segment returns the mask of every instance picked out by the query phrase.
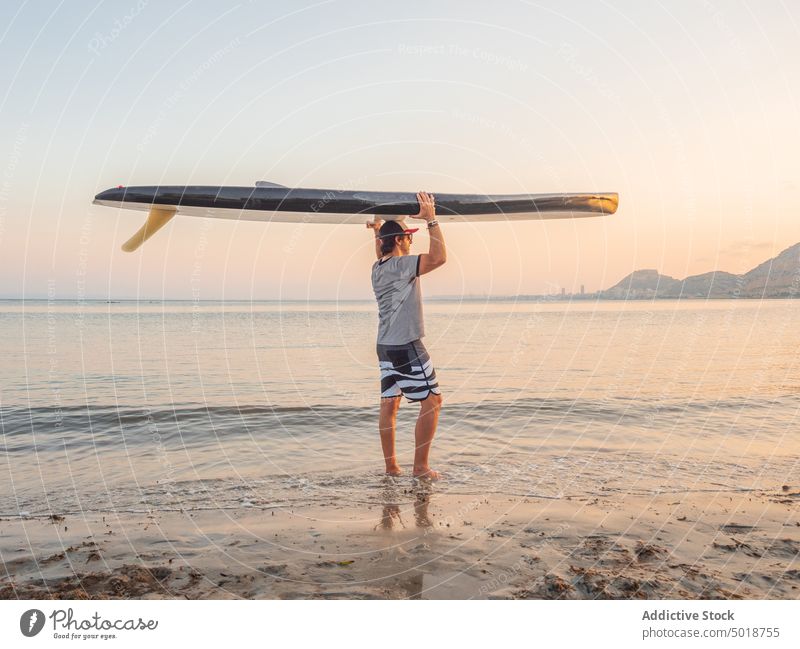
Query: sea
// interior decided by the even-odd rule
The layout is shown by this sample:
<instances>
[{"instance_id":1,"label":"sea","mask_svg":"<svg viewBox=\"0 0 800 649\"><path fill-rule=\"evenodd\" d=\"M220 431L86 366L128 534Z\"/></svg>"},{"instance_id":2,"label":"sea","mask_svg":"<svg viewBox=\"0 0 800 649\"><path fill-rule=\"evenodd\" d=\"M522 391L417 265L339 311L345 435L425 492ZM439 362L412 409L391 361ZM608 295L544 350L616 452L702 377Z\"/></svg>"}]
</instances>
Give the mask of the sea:
<instances>
[{"instance_id":1,"label":"sea","mask_svg":"<svg viewBox=\"0 0 800 649\"><path fill-rule=\"evenodd\" d=\"M378 432L379 376L375 347L377 316L374 301L258 302L0 300L0 516L284 507L331 503L380 503L385 485ZM789 300L524 301L477 300L425 301L425 341L444 397L431 462L444 476L434 488L442 493L557 498L593 495L677 493L774 489L800 482L798 415L800 408L800 302ZM420 406L403 401L398 415L397 444L401 462L410 473L414 425Z\"/></svg>"}]
</instances>

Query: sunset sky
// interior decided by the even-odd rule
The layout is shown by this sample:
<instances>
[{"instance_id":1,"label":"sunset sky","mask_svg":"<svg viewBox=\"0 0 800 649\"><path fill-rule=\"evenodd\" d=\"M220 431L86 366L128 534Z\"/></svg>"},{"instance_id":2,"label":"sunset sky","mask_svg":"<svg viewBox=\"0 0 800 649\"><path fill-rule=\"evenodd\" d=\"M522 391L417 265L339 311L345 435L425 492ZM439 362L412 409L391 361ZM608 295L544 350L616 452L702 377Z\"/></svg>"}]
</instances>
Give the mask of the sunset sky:
<instances>
[{"instance_id":1,"label":"sunset sky","mask_svg":"<svg viewBox=\"0 0 800 649\"><path fill-rule=\"evenodd\" d=\"M370 231L361 226L270 224L177 217L135 254L122 253L120 246L142 223L142 213L91 205L94 194L116 185L189 184L251 185L259 179L303 187L482 193L617 191L621 195L619 213L609 217L546 222L446 224L448 265L423 279L424 296L536 293L605 289L636 268L653 268L678 278L715 269L742 272L800 240L798 193L800 186L800 5L787 2L395 2L243 2L225 7L219 2L3 2L0 6L0 297L10 298L347 299L372 297L369 272L375 257ZM421 231L411 252L427 252L427 238Z\"/></svg>"}]
</instances>

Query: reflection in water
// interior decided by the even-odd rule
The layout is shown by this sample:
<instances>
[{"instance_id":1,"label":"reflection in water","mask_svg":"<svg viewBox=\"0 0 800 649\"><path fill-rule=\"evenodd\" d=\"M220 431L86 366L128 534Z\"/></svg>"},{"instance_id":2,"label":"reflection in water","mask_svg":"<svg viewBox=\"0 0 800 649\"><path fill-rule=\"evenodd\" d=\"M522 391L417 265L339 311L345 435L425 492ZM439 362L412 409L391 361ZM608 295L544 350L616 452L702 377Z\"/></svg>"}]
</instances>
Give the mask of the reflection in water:
<instances>
[{"instance_id":1,"label":"reflection in water","mask_svg":"<svg viewBox=\"0 0 800 649\"><path fill-rule=\"evenodd\" d=\"M393 529L396 520L404 529L405 525L402 520L400 505L396 503L385 503L383 506L381 521L373 528L376 530L380 527L385 530L389 530Z\"/></svg>"},{"instance_id":2,"label":"reflection in water","mask_svg":"<svg viewBox=\"0 0 800 649\"><path fill-rule=\"evenodd\" d=\"M434 525L430 519L428 511L430 500L432 493L428 485L421 484L415 487L415 498L414 503L415 521L418 528L430 528Z\"/></svg>"},{"instance_id":3,"label":"reflection in water","mask_svg":"<svg viewBox=\"0 0 800 649\"><path fill-rule=\"evenodd\" d=\"M383 503L382 514L381 519L374 529L376 531L379 527L385 530L392 530L395 526L396 522L405 528L401 515L401 507L400 503L401 497L396 479L390 476L384 476L381 492L381 499Z\"/></svg>"},{"instance_id":4,"label":"reflection in water","mask_svg":"<svg viewBox=\"0 0 800 649\"><path fill-rule=\"evenodd\" d=\"M426 571L424 567L431 561L430 546L426 543L420 543L421 538L435 530L429 510L433 489L431 483L414 480L409 488L406 482L386 475L381 485L380 494L382 502L381 518L372 530L399 531L408 529L402 518L403 508L407 508L410 496L413 509L415 524L422 532L412 532L412 538L403 537L407 541L399 543L393 539L386 560L391 565L399 565L398 570L387 578L387 587L405 591L409 599L422 599Z\"/></svg>"},{"instance_id":5,"label":"reflection in water","mask_svg":"<svg viewBox=\"0 0 800 649\"><path fill-rule=\"evenodd\" d=\"M405 530L406 526L402 519L402 508L403 493L407 493L407 489L401 490L396 479L386 475L383 482L381 492L381 498L383 502L381 519L373 529L393 530L398 525ZM428 529L434 526L429 514L429 506L432 493L432 487L429 483L414 481L411 492L414 498L413 504L415 523L418 528Z\"/></svg>"}]
</instances>

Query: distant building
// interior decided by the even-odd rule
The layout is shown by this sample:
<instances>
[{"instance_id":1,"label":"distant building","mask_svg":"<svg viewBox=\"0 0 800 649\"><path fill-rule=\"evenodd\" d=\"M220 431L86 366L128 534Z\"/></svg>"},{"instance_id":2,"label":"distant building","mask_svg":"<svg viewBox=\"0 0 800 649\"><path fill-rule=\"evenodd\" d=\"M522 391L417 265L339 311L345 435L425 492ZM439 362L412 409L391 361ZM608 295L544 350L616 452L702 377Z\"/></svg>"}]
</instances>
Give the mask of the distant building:
<instances>
[{"instance_id":1,"label":"distant building","mask_svg":"<svg viewBox=\"0 0 800 649\"><path fill-rule=\"evenodd\" d=\"M583 283L580 287L580 294L583 295L585 294L584 286Z\"/></svg>"},{"instance_id":2,"label":"distant building","mask_svg":"<svg viewBox=\"0 0 800 649\"><path fill-rule=\"evenodd\" d=\"M561 293L562 297L565 296L565 289L563 286L561 289Z\"/></svg>"}]
</instances>

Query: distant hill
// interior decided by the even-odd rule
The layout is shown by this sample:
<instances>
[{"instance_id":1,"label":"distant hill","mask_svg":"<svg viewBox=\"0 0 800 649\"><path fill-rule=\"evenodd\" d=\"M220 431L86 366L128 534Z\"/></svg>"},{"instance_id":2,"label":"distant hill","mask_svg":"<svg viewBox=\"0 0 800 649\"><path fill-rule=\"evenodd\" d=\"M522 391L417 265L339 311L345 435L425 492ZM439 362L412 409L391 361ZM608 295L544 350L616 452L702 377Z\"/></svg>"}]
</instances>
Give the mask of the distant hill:
<instances>
[{"instance_id":1,"label":"distant hill","mask_svg":"<svg viewBox=\"0 0 800 649\"><path fill-rule=\"evenodd\" d=\"M708 298L765 297L769 298L800 297L800 242L783 251L777 256L764 262L741 276L721 271L715 271L688 277L682 280L659 274L656 270L650 269L635 271L607 290L597 293L600 298L623 299L668 298Z\"/></svg>"}]
</instances>

